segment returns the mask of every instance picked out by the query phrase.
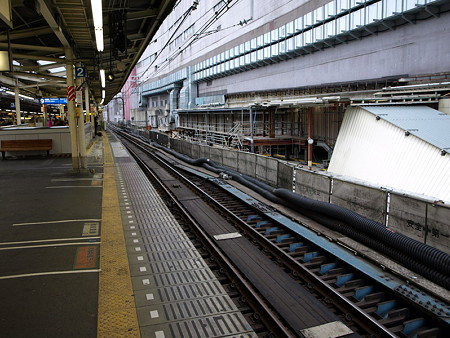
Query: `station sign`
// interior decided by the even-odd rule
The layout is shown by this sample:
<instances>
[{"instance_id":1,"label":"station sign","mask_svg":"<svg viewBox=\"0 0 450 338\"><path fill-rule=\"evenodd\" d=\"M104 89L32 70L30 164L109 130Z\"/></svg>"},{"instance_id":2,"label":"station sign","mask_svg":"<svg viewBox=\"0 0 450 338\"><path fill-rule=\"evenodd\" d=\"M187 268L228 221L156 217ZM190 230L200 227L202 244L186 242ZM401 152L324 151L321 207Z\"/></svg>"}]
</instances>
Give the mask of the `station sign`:
<instances>
[{"instance_id":1,"label":"station sign","mask_svg":"<svg viewBox=\"0 0 450 338\"><path fill-rule=\"evenodd\" d=\"M79 66L75 67L75 72L76 78L82 78L86 77L86 68L84 67L77 67Z\"/></svg>"},{"instance_id":2,"label":"station sign","mask_svg":"<svg viewBox=\"0 0 450 338\"><path fill-rule=\"evenodd\" d=\"M67 98L41 98L40 100L41 104L67 104Z\"/></svg>"}]
</instances>

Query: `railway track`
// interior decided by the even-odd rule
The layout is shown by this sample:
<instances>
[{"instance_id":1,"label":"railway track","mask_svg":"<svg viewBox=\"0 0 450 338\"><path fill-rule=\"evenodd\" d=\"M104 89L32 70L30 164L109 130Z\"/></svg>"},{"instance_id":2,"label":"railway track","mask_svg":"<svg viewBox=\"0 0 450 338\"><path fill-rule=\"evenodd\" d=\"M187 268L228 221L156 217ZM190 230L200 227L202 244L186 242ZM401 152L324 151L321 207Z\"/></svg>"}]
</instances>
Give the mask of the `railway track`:
<instances>
[{"instance_id":1,"label":"railway track","mask_svg":"<svg viewBox=\"0 0 450 338\"><path fill-rule=\"evenodd\" d=\"M177 196L178 200L167 203L178 204L177 210L184 210L184 216L179 215L183 220L189 219L192 224L202 223L192 218L202 218L204 211L195 211L193 194L186 198L186 190L195 191L197 198L207 202L212 209L226 219L228 225L226 234L235 234L253 243L252 247L272 260L290 280L314 296L317 304L322 304L352 331L364 336L435 337L446 336L450 329L449 323L450 313L449 305L436 297L432 296L371 264L287 218L268 206L241 192L223 180L203 174L174 163L170 157L155 151L134 137L121 133L121 137L126 137L128 141L123 141L138 158L143 156L142 166L151 167L156 172L161 170L159 166L164 166L170 173L170 178L161 174L172 197ZM272 295L263 290L259 290L243 297L252 299L254 313L263 314L260 320L268 326L267 331L274 332L279 336L300 334L302 326L294 323L299 319L289 317L293 309L283 308L283 301L271 300ZM223 255L224 250L209 230L197 228L195 232L195 238L205 235L201 245L207 247L209 252L218 251L219 255L212 253L213 257L217 257L226 266L236 266L236 262L230 262L230 255ZM250 280L248 276L238 271L233 271L233 280L242 275L242 293L249 285L251 291L257 282ZM257 300L261 294L266 301L270 299L271 309L266 306L264 300ZM152 158L150 166L148 156Z\"/></svg>"}]
</instances>

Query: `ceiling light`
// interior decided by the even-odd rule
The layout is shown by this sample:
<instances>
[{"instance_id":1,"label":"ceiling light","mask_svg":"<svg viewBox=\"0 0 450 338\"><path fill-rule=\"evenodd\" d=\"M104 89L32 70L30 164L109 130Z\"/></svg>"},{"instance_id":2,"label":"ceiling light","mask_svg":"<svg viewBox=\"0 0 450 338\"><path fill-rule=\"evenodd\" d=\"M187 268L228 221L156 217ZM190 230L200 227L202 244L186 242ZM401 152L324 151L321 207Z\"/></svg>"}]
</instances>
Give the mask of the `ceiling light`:
<instances>
[{"instance_id":1,"label":"ceiling light","mask_svg":"<svg viewBox=\"0 0 450 338\"><path fill-rule=\"evenodd\" d=\"M102 6L102 0L91 0L92 15L94 23L94 27L97 28L103 28Z\"/></svg>"},{"instance_id":2,"label":"ceiling light","mask_svg":"<svg viewBox=\"0 0 450 338\"><path fill-rule=\"evenodd\" d=\"M103 28L95 28L95 35L97 50L100 52L102 52L104 49L103 32Z\"/></svg>"},{"instance_id":3,"label":"ceiling light","mask_svg":"<svg viewBox=\"0 0 450 338\"><path fill-rule=\"evenodd\" d=\"M97 50L100 52L104 50L103 31L103 23L102 4L102 0L91 0L92 15L94 23L95 35Z\"/></svg>"},{"instance_id":4,"label":"ceiling light","mask_svg":"<svg viewBox=\"0 0 450 338\"><path fill-rule=\"evenodd\" d=\"M105 99L105 90L102 90L102 99Z\"/></svg>"},{"instance_id":5,"label":"ceiling light","mask_svg":"<svg viewBox=\"0 0 450 338\"><path fill-rule=\"evenodd\" d=\"M101 87L104 88L105 88L105 69L100 69L100 73Z\"/></svg>"},{"instance_id":6,"label":"ceiling light","mask_svg":"<svg viewBox=\"0 0 450 338\"><path fill-rule=\"evenodd\" d=\"M111 73L110 72L107 76L107 80L109 81L113 81L115 78L113 74Z\"/></svg>"}]
</instances>

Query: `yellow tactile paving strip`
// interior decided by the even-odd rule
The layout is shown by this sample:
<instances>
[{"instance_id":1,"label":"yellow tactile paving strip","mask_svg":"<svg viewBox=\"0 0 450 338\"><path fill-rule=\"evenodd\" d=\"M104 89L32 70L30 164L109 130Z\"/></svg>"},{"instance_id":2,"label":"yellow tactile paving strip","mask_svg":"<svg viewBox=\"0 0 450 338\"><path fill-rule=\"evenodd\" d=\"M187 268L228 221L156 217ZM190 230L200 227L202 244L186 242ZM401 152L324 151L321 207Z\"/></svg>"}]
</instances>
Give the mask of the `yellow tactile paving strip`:
<instances>
[{"instance_id":1,"label":"yellow tactile paving strip","mask_svg":"<svg viewBox=\"0 0 450 338\"><path fill-rule=\"evenodd\" d=\"M97 337L140 337L140 334L127 256L122 226L121 216L114 171L112 153L106 135L103 136L104 159L104 169L101 240L100 251L100 266L98 312Z\"/></svg>"}]
</instances>

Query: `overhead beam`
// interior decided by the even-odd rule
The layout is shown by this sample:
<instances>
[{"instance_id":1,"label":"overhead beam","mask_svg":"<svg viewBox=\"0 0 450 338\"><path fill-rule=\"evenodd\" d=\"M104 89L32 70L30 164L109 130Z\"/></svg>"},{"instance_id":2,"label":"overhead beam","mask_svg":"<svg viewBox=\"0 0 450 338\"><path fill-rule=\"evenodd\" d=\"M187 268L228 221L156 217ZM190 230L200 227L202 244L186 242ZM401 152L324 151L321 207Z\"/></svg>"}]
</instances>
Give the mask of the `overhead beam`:
<instances>
[{"instance_id":1,"label":"overhead beam","mask_svg":"<svg viewBox=\"0 0 450 338\"><path fill-rule=\"evenodd\" d=\"M147 10L132 12L134 11L128 11L126 16L127 20L139 20L144 19L150 17L156 17L158 14L158 10L156 9L147 9Z\"/></svg>"},{"instance_id":2,"label":"overhead beam","mask_svg":"<svg viewBox=\"0 0 450 338\"><path fill-rule=\"evenodd\" d=\"M32 50L59 53L65 50L63 49L65 48L57 47L49 47L45 46L29 45L19 44L13 43L9 45L8 43L0 42L0 48L9 48L9 46L14 49Z\"/></svg>"},{"instance_id":3,"label":"overhead beam","mask_svg":"<svg viewBox=\"0 0 450 338\"><path fill-rule=\"evenodd\" d=\"M10 41L13 40L27 38L36 36L49 34L54 33L52 29L48 27L42 27L44 28L27 29L18 31L14 31L10 32ZM7 41L8 39L7 35L5 34L1 34L0 37L0 41Z\"/></svg>"},{"instance_id":4,"label":"overhead beam","mask_svg":"<svg viewBox=\"0 0 450 338\"><path fill-rule=\"evenodd\" d=\"M64 47L71 47L71 45L62 31L61 27L59 25L56 21L46 3L46 1L42 0L37 0L40 10L41 14L47 22L50 27L61 43Z\"/></svg>"}]
</instances>

